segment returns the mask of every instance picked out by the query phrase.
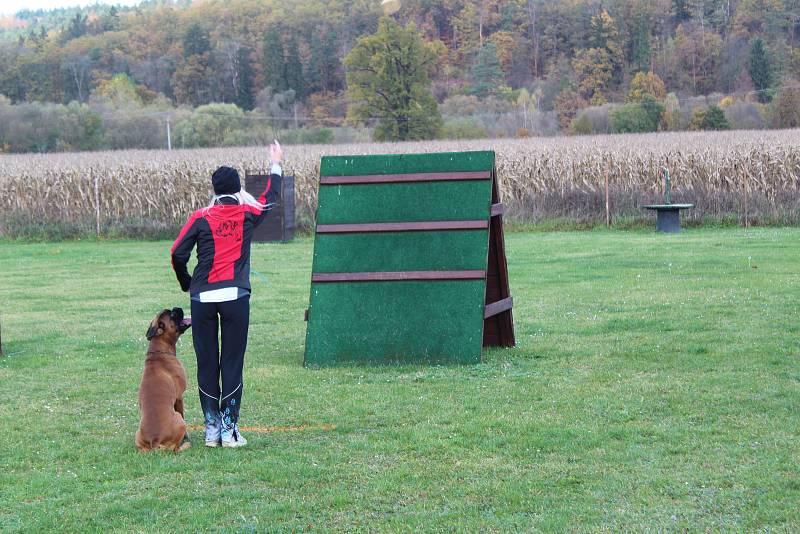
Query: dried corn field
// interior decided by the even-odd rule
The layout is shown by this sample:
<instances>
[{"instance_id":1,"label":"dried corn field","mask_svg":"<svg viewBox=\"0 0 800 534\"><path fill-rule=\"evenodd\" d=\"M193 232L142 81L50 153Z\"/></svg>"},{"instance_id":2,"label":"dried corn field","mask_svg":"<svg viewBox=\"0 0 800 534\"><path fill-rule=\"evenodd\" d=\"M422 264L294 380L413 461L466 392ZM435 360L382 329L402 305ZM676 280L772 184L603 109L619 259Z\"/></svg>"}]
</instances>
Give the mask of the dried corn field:
<instances>
[{"instance_id":1,"label":"dried corn field","mask_svg":"<svg viewBox=\"0 0 800 534\"><path fill-rule=\"evenodd\" d=\"M697 207L686 215L692 220L734 220L744 224L795 224L800 223L800 130L740 132L655 134L512 140L440 141L419 143L286 146L286 171L296 176L297 221L309 228L313 223L320 156L326 155L398 153L495 149L502 193L511 221L530 222L563 219L589 224L605 222L604 180L608 176L611 219L642 219L650 216L639 208L643 204L662 200L662 169L670 170L673 202L694 202ZM232 165L242 172L263 171L267 164L267 150L254 148L159 151L136 151L0 156L0 231L13 235L29 220L43 221L49 225L75 224L87 232L109 233L109 229L131 228L154 227L172 231L194 210L209 202L211 172L221 164Z\"/></svg>"}]
</instances>

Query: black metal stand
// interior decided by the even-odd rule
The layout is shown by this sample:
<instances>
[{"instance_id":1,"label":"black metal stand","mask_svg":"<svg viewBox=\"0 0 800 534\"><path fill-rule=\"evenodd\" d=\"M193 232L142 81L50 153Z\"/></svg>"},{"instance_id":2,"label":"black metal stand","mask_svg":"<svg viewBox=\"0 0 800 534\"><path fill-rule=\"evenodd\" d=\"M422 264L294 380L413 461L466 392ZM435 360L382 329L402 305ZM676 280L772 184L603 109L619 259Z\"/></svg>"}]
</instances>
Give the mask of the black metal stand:
<instances>
[{"instance_id":1,"label":"black metal stand","mask_svg":"<svg viewBox=\"0 0 800 534\"><path fill-rule=\"evenodd\" d=\"M649 205L643 206L643 208L656 211L657 213L656 227L657 231L667 233L680 233L680 210L693 208L694 204L662 204L660 205Z\"/></svg>"}]
</instances>

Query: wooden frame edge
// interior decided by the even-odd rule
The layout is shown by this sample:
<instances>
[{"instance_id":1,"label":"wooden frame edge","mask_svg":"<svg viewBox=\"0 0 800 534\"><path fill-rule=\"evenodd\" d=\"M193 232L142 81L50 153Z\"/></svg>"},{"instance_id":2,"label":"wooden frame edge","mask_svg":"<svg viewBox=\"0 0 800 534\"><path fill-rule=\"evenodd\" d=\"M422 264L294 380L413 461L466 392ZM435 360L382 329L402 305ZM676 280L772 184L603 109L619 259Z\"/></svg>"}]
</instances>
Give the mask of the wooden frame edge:
<instances>
[{"instance_id":1,"label":"wooden frame edge","mask_svg":"<svg viewBox=\"0 0 800 534\"><path fill-rule=\"evenodd\" d=\"M463 181L486 180L490 179L492 175L491 171L466 171L460 172L418 173L373 175L341 176L320 176L320 185L342 185L365 184L400 183L423 182L446 181Z\"/></svg>"},{"instance_id":2,"label":"wooden frame edge","mask_svg":"<svg viewBox=\"0 0 800 534\"><path fill-rule=\"evenodd\" d=\"M357 233L394 232L423 231L466 230L489 229L489 222L485 220L467 220L465 221L431 221L409 222L375 223L326 224L318 224L316 227L316 234Z\"/></svg>"},{"instance_id":3,"label":"wooden frame edge","mask_svg":"<svg viewBox=\"0 0 800 534\"><path fill-rule=\"evenodd\" d=\"M407 281L412 280L425 281L448 280L479 280L485 278L486 270L459 270L455 271L407 271L385 272L360 272L338 273L312 273L312 283L358 282L365 281Z\"/></svg>"}]
</instances>

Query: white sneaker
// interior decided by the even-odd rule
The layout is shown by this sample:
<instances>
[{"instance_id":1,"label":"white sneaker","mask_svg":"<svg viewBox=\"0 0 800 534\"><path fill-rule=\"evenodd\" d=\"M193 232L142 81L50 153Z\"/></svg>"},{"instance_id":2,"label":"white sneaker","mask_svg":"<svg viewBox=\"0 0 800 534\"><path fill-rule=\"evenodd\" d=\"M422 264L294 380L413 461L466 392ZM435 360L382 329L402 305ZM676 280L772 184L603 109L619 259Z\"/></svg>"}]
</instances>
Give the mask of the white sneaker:
<instances>
[{"instance_id":1,"label":"white sneaker","mask_svg":"<svg viewBox=\"0 0 800 534\"><path fill-rule=\"evenodd\" d=\"M247 444L247 440L240 434L238 430L238 426L234 426L231 430L227 430L223 429L221 435L221 443L222 447L227 448L233 448L245 446Z\"/></svg>"},{"instance_id":2,"label":"white sneaker","mask_svg":"<svg viewBox=\"0 0 800 534\"><path fill-rule=\"evenodd\" d=\"M216 414L210 414L206 416L205 431L205 445L208 447L217 447L221 445L221 438L222 426L221 419L218 413Z\"/></svg>"}]
</instances>

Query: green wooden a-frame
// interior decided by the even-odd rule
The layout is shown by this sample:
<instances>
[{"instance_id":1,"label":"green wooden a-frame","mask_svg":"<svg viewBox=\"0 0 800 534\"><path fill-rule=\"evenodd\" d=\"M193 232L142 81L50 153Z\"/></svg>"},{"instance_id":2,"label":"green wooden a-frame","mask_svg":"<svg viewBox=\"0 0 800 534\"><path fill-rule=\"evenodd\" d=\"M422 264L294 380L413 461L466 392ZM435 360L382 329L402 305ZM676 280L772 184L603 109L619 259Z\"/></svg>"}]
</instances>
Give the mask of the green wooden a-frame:
<instances>
[{"instance_id":1,"label":"green wooden a-frame","mask_svg":"<svg viewBox=\"0 0 800 534\"><path fill-rule=\"evenodd\" d=\"M483 346L515 346L502 223L503 207L499 200L494 151L475 152L322 157L305 356L305 366L321 366L347 362L366 363L479 363Z\"/></svg>"}]
</instances>

